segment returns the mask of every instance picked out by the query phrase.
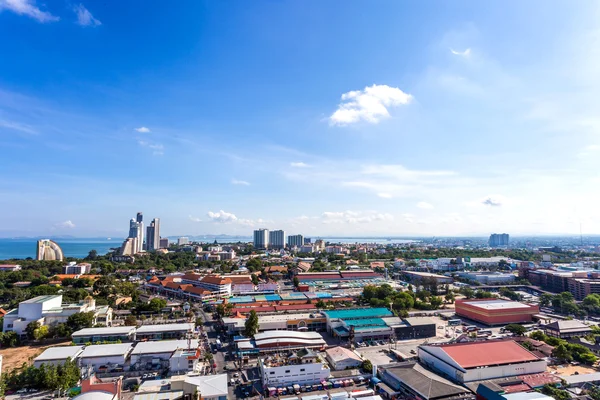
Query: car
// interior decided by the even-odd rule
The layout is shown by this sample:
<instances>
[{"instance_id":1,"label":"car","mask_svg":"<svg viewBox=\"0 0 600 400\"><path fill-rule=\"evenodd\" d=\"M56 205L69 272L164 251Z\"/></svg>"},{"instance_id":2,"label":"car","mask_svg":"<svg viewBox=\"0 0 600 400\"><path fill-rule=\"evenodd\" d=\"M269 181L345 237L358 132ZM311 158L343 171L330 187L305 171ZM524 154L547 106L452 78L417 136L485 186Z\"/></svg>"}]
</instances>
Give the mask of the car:
<instances>
[{"instance_id":1,"label":"car","mask_svg":"<svg viewBox=\"0 0 600 400\"><path fill-rule=\"evenodd\" d=\"M410 350L411 355L412 354L416 354L416 351L414 350Z\"/></svg>"},{"instance_id":2,"label":"car","mask_svg":"<svg viewBox=\"0 0 600 400\"><path fill-rule=\"evenodd\" d=\"M233 377L238 378L239 377L239 373L235 373L234 372Z\"/></svg>"}]
</instances>

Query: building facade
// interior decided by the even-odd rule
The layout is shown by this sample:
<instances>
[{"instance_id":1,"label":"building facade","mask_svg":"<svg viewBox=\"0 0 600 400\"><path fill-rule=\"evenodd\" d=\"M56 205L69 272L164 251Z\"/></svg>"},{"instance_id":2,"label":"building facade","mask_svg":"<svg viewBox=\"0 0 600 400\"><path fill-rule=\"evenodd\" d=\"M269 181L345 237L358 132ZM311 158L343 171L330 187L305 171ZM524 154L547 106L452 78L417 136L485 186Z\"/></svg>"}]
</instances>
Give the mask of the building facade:
<instances>
[{"instance_id":1,"label":"building facade","mask_svg":"<svg viewBox=\"0 0 600 400\"><path fill-rule=\"evenodd\" d=\"M274 249L282 249L285 247L286 241L286 236L285 231L281 230L275 230L269 232L269 248Z\"/></svg>"},{"instance_id":2,"label":"building facade","mask_svg":"<svg viewBox=\"0 0 600 400\"><path fill-rule=\"evenodd\" d=\"M519 302L496 299L470 299L468 300L456 300L455 309L456 315L463 317L492 326L495 325L503 325L513 323L531 323L534 315L539 313L539 306L524 304Z\"/></svg>"},{"instance_id":3,"label":"building facade","mask_svg":"<svg viewBox=\"0 0 600 400\"><path fill-rule=\"evenodd\" d=\"M495 234L495 233L490 235L489 242L489 246L492 247L504 247L509 245L509 234L504 233L500 234Z\"/></svg>"},{"instance_id":4,"label":"building facade","mask_svg":"<svg viewBox=\"0 0 600 400\"><path fill-rule=\"evenodd\" d=\"M146 239L146 251L154 251L160 248L160 219L155 217L147 228Z\"/></svg>"},{"instance_id":5,"label":"building facade","mask_svg":"<svg viewBox=\"0 0 600 400\"><path fill-rule=\"evenodd\" d=\"M254 231L253 238L253 244L255 248L260 249L267 249L269 246L269 230L267 229L259 229Z\"/></svg>"},{"instance_id":6,"label":"building facade","mask_svg":"<svg viewBox=\"0 0 600 400\"><path fill-rule=\"evenodd\" d=\"M296 247L301 248L304 244L304 239L303 235L299 234L295 235L292 235L288 236L287 243L288 247L291 248Z\"/></svg>"},{"instance_id":7,"label":"building facade","mask_svg":"<svg viewBox=\"0 0 600 400\"><path fill-rule=\"evenodd\" d=\"M63 252L60 246L55 242L49 239L42 239L37 242L37 246L36 259L46 261L62 261L64 257Z\"/></svg>"}]
</instances>

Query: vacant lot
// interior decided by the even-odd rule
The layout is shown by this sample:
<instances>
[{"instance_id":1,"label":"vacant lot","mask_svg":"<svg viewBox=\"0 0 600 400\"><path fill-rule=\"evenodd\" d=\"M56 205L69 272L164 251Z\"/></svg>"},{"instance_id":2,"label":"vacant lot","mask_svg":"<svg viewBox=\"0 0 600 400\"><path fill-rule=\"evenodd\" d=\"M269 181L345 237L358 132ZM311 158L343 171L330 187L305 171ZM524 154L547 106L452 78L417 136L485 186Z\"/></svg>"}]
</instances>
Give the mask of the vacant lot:
<instances>
[{"instance_id":1,"label":"vacant lot","mask_svg":"<svg viewBox=\"0 0 600 400\"><path fill-rule=\"evenodd\" d=\"M15 368L20 368L24 362L29 365L33 359L43 352L47 348L51 347L69 345L70 341L66 341L61 343L55 343L50 345L24 346L13 348L0 349L0 353L3 357L2 370L8 372Z\"/></svg>"},{"instance_id":2,"label":"vacant lot","mask_svg":"<svg viewBox=\"0 0 600 400\"><path fill-rule=\"evenodd\" d=\"M572 375L576 372L579 374L584 374L595 373L599 371L594 368L586 366L579 365L575 365L565 364L567 365L552 366L548 367L548 371L560 376L568 376Z\"/></svg>"}]
</instances>

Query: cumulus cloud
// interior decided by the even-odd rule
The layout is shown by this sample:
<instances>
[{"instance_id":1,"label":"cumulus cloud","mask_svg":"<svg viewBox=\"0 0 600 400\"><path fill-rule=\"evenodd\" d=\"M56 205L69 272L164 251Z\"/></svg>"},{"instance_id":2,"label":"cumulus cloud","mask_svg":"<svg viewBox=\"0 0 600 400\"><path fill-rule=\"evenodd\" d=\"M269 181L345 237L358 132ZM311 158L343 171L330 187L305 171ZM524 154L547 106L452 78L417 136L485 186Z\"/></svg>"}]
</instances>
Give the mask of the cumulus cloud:
<instances>
[{"instance_id":1,"label":"cumulus cloud","mask_svg":"<svg viewBox=\"0 0 600 400\"><path fill-rule=\"evenodd\" d=\"M136 131L142 133L147 133L151 132L150 129L144 126L142 126L138 128L133 129Z\"/></svg>"},{"instance_id":2,"label":"cumulus cloud","mask_svg":"<svg viewBox=\"0 0 600 400\"><path fill-rule=\"evenodd\" d=\"M84 7L83 4L80 4L76 6L75 5L74 10L77 16L77 24L84 26L90 26L95 27L101 25L101 22L92 15L91 12Z\"/></svg>"},{"instance_id":3,"label":"cumulus cloud","mask_svg":"<svg viewBox=\"0 0 600 400\"><path fill-rule=\"evenodd\" d=\"M57 17L48 12L40 10L37 6L35 0L0 0L0 11L4 10L8 10L13 12L19 15L24 15L33 18L42 23L58 21L60 17Z\"/></svg>"},{"instance_id":4,"label":"cumulus cloud","mask_svg":"<svg viewBox=\"0 0 600 400\"><path fill-rule=\"evenodd\" d=\"M291 167L298 168L305 168L309 167L309 165L303 162L291 162L290 165Z\"/></svg>"},{"instance_id":5,"label":"cumulus cloud","mask_svg":"<svg viewBox=\"0 0 600 400\"><path fill-rule=\"evenodd\" d=\"M55 224L56 227L59 228L66 228L70 229L75 228L75 224L70 220L66 220L66 221Z\"/></svg>"},{"instance_id":6,"label":"cumulus cloud","mask_svg":"<svg viewBox=\"0 0 600 400\"><path fill-rule=\"evenodd\" d=\"M199 217L195 217L191 215L188 216L190 217L188 217L190 221L195 222L202 222L202 221Z\"/></svg>"},{"instance_id":7,"label":"cumulus cloud","mask_svg":"<svg viewBox=\"0 0 600 400\"><path fill-rule=\"evenodd\" d=\"M432 209L435 207L431 204L423 201L421 201L417 203L417 207L423 209Z\"/></svg>"},{"instance_id":8,"label":"cumulus cloud","mask_svg":"<svg viewBox=\"0 0 600 400\"><path fill-rule=\"evenodd\" d=\"M499 207L503 205L503 201L501 198L497 197L487 196L489 197L483 198L481 202L484 206L493 207Z\"/></svg>"},{"instance_id":9,"label":"cumulus cloud","mask_svg":"<svg viewBox=\"0 0 600 400\"><path fill-rule=\"evenodd\" d=\"M238 219L236 215L221 210L217 212L213 212L209 211L208 214L207 214L211 221L219 223L227 223L236 222Z\"/></svg>"},{"instance_id":10,"label":"cumulus cloud","mask_svg":"<svg viewBox=\"0 0 600 400\"><path fill-rule=\"evenodd\" d=\"M162 144L158 143L154 143L143 140L138 140L138 144L142 147L145 147L150 149L153 150L153 155L163 155L164 153L164 147Z\"/></svg>"},{"instance_id":11,"label":"cumulus cloud","mask_svg":"<svg viewBox=\"0 0 600 400\"><path fill-rule=\"evenodd\" d=\"M374 85L366 87L364 90L351 91L343 94L341 98L342 101L335 112L329 118L330 125L347 125L363 121L370 123L378 123L381 119L390 117L389 108L410 103L413 97L397 88L386 85Z\"/></svg>"},{"instance_id":12,"label":"cumulus cloud","mask_svg":"<svg viewBox=\"0 0 600 400\"><path fill-rule=\"evenodd\" d=\"M463 51L459 51L452 49L450 49L451 53L458 56L469 57L471 53L471 49L469 48L468 48Z\"/></svg>"},{"instance_id":13,"label":"cumulus cloud","mask_svg":"<svg viewBox=\"0 0 600 400\"><path fill-rule=\"evenodd\" d=\"M250 183L246 181L234 179L232 179L231 183L235 185L239 185L248 186L250 185Z\"/></svg>"},{"instance_id":14,"label":"cumulus cloud","mask_svg":"<svg viewBox=\"0 0 600 400\"><path fill-rule=\"evenodd\" d=\"M323 224L341 223L352 224L369 223L377 221L391 221L395 218L391 214L385 213L380 213L373 211L361 212L349 211L336 212L324 212L321 217Z\"/></svg>"}]
</instances>

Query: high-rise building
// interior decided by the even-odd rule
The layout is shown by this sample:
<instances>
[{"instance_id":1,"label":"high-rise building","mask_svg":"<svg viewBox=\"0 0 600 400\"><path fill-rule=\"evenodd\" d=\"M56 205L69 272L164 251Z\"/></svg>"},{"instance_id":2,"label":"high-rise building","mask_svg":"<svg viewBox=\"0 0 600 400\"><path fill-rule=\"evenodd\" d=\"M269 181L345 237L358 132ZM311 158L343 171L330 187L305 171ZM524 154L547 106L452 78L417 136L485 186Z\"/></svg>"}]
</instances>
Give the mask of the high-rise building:
<instances>
[{"instance_id":1,"label":"high-rise building","mask_svg":"<svg viewBox=\"0 0 600 400\"><path fill-rule=\"evenodd\" d=\"M138 253L138 245L137 238L135 237L130 237L125 240L122 245L120 251L121 255L126 256L132 256Z\"/></svg>"},{"instance_id":2,"label":"high-rise building","mask_svg":"<svg viewBox=\"0 0 600 400\"><path fill-rule=\"evenodd\" d=\"M64 257L63 252L59 245L55 242L49 239L45 239L37 241L37 253L36 260L53 261L62 261Z\"/></svg>"},{"instance_id":3,"label":"high-rise building","mask_svg":"<svg viewBox=\"0 0 600 400\"><path fill-rule=\"evenodd\" d=\"M285 247L286 239L285 231L281 230L275 230L269 232L269 248L274 249L281 249Z\"/></svg>"},{"instance_id":4,"label":"high-rise building","mask_svg":"<svg viewBox=\"0 0 600 400\"><path fill-rule=\"evenodd\" d=\"M154 251L160 248L160 219L155 217L147 228L146 235L146 251Z\"/></svg>"},{"instance_id":5,"label":"high-rise building","mask_svg":"<svg viewBox=\"0 0 600 400\"><path fill-rule=\"evenodd\" d=\"M159 245L160 248L163 249L167 249L169 246L169 239L167 238L160 238Z\"/></svg>"},{"instance_id":6,"label":"high-rise building","mask_svg":"<svg viewBox=\"0 0 600 400\"><path fill-rule=\"evenodd\" d=\"M143 214L140 212L138 212L135 219L132 218L130 221L130 225L128 238L136 238L136 246L135 248L136 252L140 252L145 248L143 247L144 241L143 218Z\"/></svg>"},{"instance_id":7,"label":"high-rise building","mask_svg":"<svg viewBox=\"0 0 600 400\"><path fill-rule=\"evenodd\" d=\"M186 245L190 242L189 241L188 237L180 237L179 239L178 237L177 243L179 246Z\"/></svg>"},{"instance_id":8,"label":"high-rise building","mask_svg":"<svg viewBox=\"0 0 600 400\"><path fill-rule=\"evenodd\" d=\"M508 246L509 244L509 234L504 233L500 234L495 234L495 233L490 235L489 242L489 246L492 247L499 247Z\"/></svg>"},{"instance_id":9,"label":"high-rise building","mask_svg":"<svg viewBox=\"0 0 600 400\"><path fill-rule=\"evenodd\" d=\"M303 235L299 234L295 235L292 235L288 236L287 243L290 248L295 247L293 246L300 247L304 244L304 239Z\"/></svg>"},{"instance_id":10,"label":"high-rise building","mask_svg":"<svg viewBox=\"0 0 600 400\"><path fill-rule=\"evenodd\" d=\"M253 244L255 248L260 249L267 249L269 246L269 230L267 229L259 229L254 231L254 237Z\"/></svg>"}]
</instances>

